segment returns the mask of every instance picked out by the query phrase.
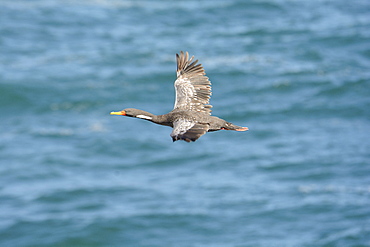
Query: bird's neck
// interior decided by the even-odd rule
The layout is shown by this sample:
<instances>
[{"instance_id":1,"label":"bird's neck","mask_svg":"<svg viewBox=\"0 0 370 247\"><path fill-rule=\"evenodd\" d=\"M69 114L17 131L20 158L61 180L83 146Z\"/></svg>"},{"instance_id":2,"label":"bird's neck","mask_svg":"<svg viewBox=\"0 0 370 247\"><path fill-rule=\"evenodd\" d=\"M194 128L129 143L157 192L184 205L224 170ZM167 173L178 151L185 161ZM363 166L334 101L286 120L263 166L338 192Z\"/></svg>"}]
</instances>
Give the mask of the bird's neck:
<instances>
[{"instance_id":1,"label":"bird's neck","mask_svg":"<svg viewBox=\"0 0 370 247\"><path fill-rule=\"evenodd\" d=\"M169 115L170 114L159 115L155 115L151 113L141 110L137 110L135 117L134 115L133 117L142 119L150 121L161 125L170 126L172 127L171 118Z\"/></svg>"},{"instance_id":2,"label":"bird's neck","mask_svg":"<svg viewBox=\"0 0 370 247\"><path fill-rule=\"evenodd\" d=\"M156 119L157 117L157 116L153 114L142 110L138 110L138 112L134 117L147 120L152 121Z\"/></svg>"}]
</instances>

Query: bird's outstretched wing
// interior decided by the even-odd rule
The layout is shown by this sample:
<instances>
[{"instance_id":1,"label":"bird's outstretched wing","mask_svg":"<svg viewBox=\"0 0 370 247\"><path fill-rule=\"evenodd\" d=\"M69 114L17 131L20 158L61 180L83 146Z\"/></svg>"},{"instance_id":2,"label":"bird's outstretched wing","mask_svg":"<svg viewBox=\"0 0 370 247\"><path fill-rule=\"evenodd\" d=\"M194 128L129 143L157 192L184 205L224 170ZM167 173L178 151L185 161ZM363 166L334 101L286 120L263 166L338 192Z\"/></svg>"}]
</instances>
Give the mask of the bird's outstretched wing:
<instances>
[{"instance_id":1,"label":"bird's outstretched wing","mask_svg":"<svg viewBox=\"0 0 370 247\"><path fill-rule=\"evenodd\" d=\"M197 64L198 60L193 61L195 56L192 56L189 60L189 55L187 51L185 54L181 50L180 55L176 53L177 61L177 79L174 84L176 92L176 97L175 101L174 110L183 110L201 112L207 113L211 114L211 109L212 105L209 105L209 101L211 94L211 84L207 76L205 76L205 71L201 64Z\"/></svg>"},{"instance_id":2,"label":"bird's outstretched wing","mask_svg":"<svg viewBox=\"0 0 370 247\"><path fill-rule=\"evenodd\" d=\"M196 140L207 132L209 128L209 125L207 124L196 123L191 121L181 119L177 120L173 123L173 130L171 134L173 141L182 140L186 141L187 142L196 141Z\"/></svg>"}]
</instances>

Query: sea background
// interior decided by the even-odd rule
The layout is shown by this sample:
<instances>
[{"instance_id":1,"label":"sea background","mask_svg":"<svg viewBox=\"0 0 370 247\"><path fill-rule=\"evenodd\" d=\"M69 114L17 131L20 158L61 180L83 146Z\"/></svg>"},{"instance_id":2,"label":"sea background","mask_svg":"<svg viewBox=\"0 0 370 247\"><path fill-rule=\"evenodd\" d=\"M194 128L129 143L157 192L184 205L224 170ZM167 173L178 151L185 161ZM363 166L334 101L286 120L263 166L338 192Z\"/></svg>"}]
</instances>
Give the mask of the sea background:
<instances>
[{"instance_id":1,"label":"sea background","mask_svg":"<svg viewBox=\"0 0 370 247\"><path fill-rule=\"evenodd\" d=\"M370 4L368 0L301 0L159 1L82 0L68 1L44 0L0 0L0 245L8 247L79 246L171 246L175 247L310 246L370 246ZM117 116L109 116L109 112L131 107L142 109L159 115L172 111L174 101L175 53L187 51L202 63L213 85L213 114L236 124L249 127L247 132L220 131L206 134L194 143L172 142L169 128L141 120Z\"/></svg>"}]
</instances>

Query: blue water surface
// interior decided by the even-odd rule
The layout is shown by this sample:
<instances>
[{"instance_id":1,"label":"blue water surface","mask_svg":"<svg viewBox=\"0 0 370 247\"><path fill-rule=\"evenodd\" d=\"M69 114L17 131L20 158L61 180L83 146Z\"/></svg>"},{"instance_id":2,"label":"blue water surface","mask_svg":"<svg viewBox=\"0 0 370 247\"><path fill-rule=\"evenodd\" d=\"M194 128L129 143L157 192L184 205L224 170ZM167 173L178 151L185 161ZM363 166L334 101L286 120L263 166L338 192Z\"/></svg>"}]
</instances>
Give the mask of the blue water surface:
<instances>
[{"instance_id":1,"label":"blue water surface","mask_svg":"<svg viewBox=\"0 0 370 247\"><path fill-rule=\"evenodd\" d=\"M310 246L370 246L370 3L366 0L340 0L284 1L280 0L172 1L79 0L73 1L43 0L1 0L0 8L0 245L12 247L75 246L171 246L175 247ZM168 113L174 107L175 53L187 51L202 63L213 85L213 114L241 126L249 126L248 132L221 131L206 134L194 143L172 142L169 128L138 119L110 116L109 112L132 107L158 114Z\"/></svg>"}]
</instances>

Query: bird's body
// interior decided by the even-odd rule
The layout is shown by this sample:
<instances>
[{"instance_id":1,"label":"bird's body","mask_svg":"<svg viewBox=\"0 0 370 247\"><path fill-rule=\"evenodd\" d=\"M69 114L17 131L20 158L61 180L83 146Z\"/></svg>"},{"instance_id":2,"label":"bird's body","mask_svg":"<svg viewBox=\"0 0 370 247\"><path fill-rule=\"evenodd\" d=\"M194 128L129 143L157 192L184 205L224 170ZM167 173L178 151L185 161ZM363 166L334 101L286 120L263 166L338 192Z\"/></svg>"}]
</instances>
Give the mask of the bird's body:
<instances>
[{"instance_id":1,"label":"bird's body","mask_svg":"<svg viewBox=\"0 0 370 247\"><path fill-rule=\"evenodd\" d=\"M112 115L122 115L144 119L162 125L169 126L173 128L171 135L173 141L182 140L188 142L195 141L201 136L207 132L215 131L224 129L229 130L244 131L249 129L246 127L240 127L214 116L211 116L211 105L209 105L209 99L211 95L211 84L207 77L201 64L197 64L198 60L193 61L194 57L189 58L188 52L185 53L181 52L180 55L176 54L177 58L177 79L174 84L176 91L176 96L174 109L169 113L162 115L155 115L145 111L132 108L128 108L118 112L111 112Z\"/></svg>"}]
</instances>

